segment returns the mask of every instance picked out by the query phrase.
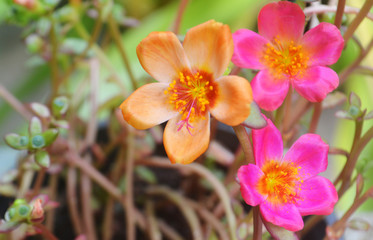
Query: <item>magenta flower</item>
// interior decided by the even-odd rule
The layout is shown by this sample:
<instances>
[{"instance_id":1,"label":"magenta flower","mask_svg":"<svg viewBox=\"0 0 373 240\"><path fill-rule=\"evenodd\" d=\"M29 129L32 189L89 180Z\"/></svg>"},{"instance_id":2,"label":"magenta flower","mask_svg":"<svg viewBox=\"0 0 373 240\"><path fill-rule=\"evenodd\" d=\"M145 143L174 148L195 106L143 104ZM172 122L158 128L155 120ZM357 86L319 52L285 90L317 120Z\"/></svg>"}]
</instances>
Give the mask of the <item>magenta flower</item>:
<instances>
[{"instance_id":1,"label":"magenta flower","mask_svg":"<svg viewBox=\"0 0 373 240\"><path fill-rule=\"evenodd\" d=\"M313 134L306 134L300 137L283 157L283 144L279 130L273 124L269 119L266 127L252 132L254 153L256 165L252 164L241 166L237 173L241 188L241 193L245 201L248 205L255 206L259 205L262 217L267 221L291 231L299 231L304 227L303 223L302 216L314 214L319 215L328 215L332 213L334 206L338 199L338 195L331 181L323 177L316 175L326 170L328 162L327 157L329 146L321 140L320 136Z\"/></svg>"},{"instance_id":2,"label":"magenta flower","mask_svg":"<svg viewBox=\"0 0 373 240\"><path fill-rule=\"evenodd\" d=\"M263 7L258 16L258 24L259 34L246 29L240 29L233 34L235 48L232 62L240 67L256 69L260 70L251 83L254 99L261 108L270 111L277 109L282 103L287 94L290 85L303 97L312 102L318 102L324 99L328 93L334 90L339 85L339 79L337 74L331 69L324 66L333 64L339 59L344 43L344 41L337 27L329 23L323 22L303 35L305 20L305 16L301 8L296 4L285 1L270 3Z\"/></svg>"}]
</instances>

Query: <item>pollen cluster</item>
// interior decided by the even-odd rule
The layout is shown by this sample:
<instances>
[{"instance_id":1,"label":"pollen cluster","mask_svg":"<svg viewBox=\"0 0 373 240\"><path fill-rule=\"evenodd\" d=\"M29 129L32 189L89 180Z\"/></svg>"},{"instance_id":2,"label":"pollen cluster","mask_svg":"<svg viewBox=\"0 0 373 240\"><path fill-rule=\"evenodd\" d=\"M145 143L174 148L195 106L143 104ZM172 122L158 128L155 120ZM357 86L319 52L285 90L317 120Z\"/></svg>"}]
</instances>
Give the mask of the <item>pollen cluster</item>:
<instances>
[{"instance_id":1,"label":"pollen cluster","mask_svg":"<svg viewBox=\"0 0 373 240\"><path fill-rule=\"evenodd\" d=\"M280 77L284 76L289 77L293 77L302 76L303 72L307 68L307 64L310 59L302 48L302 45L296 45L294 41L286 42L281 42L277 36L271 43L267 43L265 48L263 57L262 61L272 72L275 76Z\"/></svg>"},{"instance_id":2,"label":"pollen cluster","mask_svg":"<svg viewBox=\"0 0 373 240\"><path fill-rule=\"evenodd\" d=\"M217 85L214 81L211 74L204 72L198 71L193 74L189 72L185 71L186 72L179 72L179 76L170 84L168 88L164 93L169 96L169 104L182 115L181 120L178 125L180 125L179 130L186 124L188 130L192 127L192 123L199 119L205 119L205 114L208 109L214 104L217 94Z\"/></svg>"},{"instance_id":3,"label":"pollen cluster","mask_svg":"<svg viewBox=\"0 0 373 240\"><path fill-rule=\"evenodd\" d=\"M303 181L298 171L302 167L297 167L291 162L282 162L271 160L266 163L262 168L264 175L259 179L258 186L258 191L264 195L268 195L267 200L273 203L277 203L281 204L288 203L294 203L297 198L297 192L301 189L301 185Z\"/></svg>"}]
</instances>

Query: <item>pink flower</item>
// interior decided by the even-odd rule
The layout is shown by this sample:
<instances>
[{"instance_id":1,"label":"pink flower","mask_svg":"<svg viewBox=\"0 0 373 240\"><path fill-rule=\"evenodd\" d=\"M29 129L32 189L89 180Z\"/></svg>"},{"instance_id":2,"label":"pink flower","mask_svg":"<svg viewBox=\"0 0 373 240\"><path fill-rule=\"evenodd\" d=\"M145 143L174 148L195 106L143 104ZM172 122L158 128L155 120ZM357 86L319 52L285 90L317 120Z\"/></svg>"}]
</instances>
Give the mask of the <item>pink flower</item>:
<instances>
[{"instance_id":1,"label":"pink flower","mask_svg":"<svg viewBox=\"0 0 373 240\"><path fill-rule=\"evenodd\" d=\"M245 201L248 205L255 206L259 205L262 217L267 221L291 231L300 231L303 227L303 223L302 216L314 214L321 215L328 215L332 213L334 206L338 199L337 193L332 183L327 179L316 174L325 171L327 167L327 157L329 146L321 140L320 136L313 134L306 134L300 137L283 157L283 144L279 130L273 124L269 119L268 124L265 128L258 130L253 130L253 143L256 165L252 164L241 166L237 173L241 188L241 193Z\"/></svg>"},{"instance_id":2,"label":"pink flower","mask_svg":"<svg viewBox=\"0 0 373 240\"><path fill-rule=\"evenodd\" d=\"M261 108L270 111L277 109L282 103L287 94L290 84L303 97L312 102L318 102L324 99L328 93L334 90L339 85L339 79L337 74L331 69L324 66L334 64L340 56L344 43L343 39L338 28L331 24L323 22L303 35L305 20L305 16L301 8L296 4L285 1L270 3L263 7L258 16L258 24L259 34L246 29L240 29L233 34L235 49L232 61L239 67L246 68L259 69L259 72L251 82L254 99Z\"/></svg>"}]
</instances>

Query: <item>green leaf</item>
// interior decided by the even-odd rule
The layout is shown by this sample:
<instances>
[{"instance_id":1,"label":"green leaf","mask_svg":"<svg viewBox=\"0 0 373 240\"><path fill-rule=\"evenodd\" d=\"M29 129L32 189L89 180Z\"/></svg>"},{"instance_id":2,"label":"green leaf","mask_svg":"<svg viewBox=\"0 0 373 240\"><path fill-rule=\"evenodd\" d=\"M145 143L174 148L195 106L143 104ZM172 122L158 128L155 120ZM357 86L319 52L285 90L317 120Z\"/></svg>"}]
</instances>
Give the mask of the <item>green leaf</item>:
<instances>
[{"instance_id":1,"label":"green leaf","mask_svg":"<svg viewBox=\"0 0 373 240\"><path fill-rule=\"evenodd\" d=\"M39 134L43 133L42 132L42 124L39 118L37 117L32 117L30 122L29 129L30 135L33 136Z\"/></svg>"},{"instance_id":2,"label":"green leaf","mask_svg":"<svg viewBox=\"0 0 373 240\"><path fill-rule=\"evenodd\" d=\"M268 231L274 239L279 240L284 240L282 239L291 240L298 240L298 238L297 236L294 232L287 230L286 229L273 224L265 221L263 221Z\"/></svg>"},{"instance_id":3,"label":"green leaf","mask_svg":"<svg viewBox=\"0 0 373 240\"><path fill-rule=\"evenodd\" d=\"M58 129L50 128L52 129L49 129L42 133L42 135L45 141L45 146L48 146L54 142L57 137L59 133Z\"/></svg>"},{"instance_id":4,"label":"green leaf","mask_svg":"<svg viewBox=\"0 0 373 240\"><path fill-rule=\"evenodd\" d=\"M373 118L373 110L369 112L364 116L365 121L366 120L371 119Z\"/></svg>"},{"instance_id":5,"label":"green leaf","mask_svg":"<svg viewBox=\"0 0 373 240\"><path fill-rule=\"evenodd\" d=\"M27 136L21 136L17 134L13 133L12 133L5 135L5 142L11 147L18 150L27 149L29 142L29 140Z\"/></svg>"},{"instance_id":6,"label":"green leaf","mask_svg":"<svg viewBox=\"0 0 373 240\"><path fill-rule=\"evenodd\" d=\"M359 110L361 106L361 101L358 95L357 95L353 92L351 92L349 97L349 101L350 105L357 107Z\"/></svg>"},{"instance_id":7,"label":"green leaf","mask_svg":"<svg viewBox=\"0 0 373 240\"><path fill-rule=\"evenodd\" d=\"M65 53L70 54L78 55L82 53L86 48L88 44L85 40L78 38L66 38L63 42L61 47L61 51Z\"/></svg>"},{"instance_id":8,"label":"green leaf","mask_svg":"<svg viewBox=\"0 0 373 240\"><path fill-rule=\"evenodd\" d=\"M45 151L40 150L42 151L37 151L35 154L35 162L42 167L47 168L50 166L50 159L49 154Z\"/></svg>"},{"instance_id":9,"label":"green leaf","mask_svg":"<svg viewBox=\"0 0 373 240\"><path fill-rule=\"evenodd\" d=\"M156 176L154 175L153 171L152 171L148 168L144 166L137 166L135 169L136 174L143 180L149 183L154 184L157 182Z\"/></svg>"},{"instance_id":10,"label":"green leaf","mask_svg":"<svg viewBox=\"0 0 373 240\"><path fill-rule=\"evenodd\" d=\"M50 112L48 108L48 107L43 104L35 102L33 103L31 103L30 106L34 113L43 118L47 118L50 117Z\"/></svg>"},{"instance_id":11,"label":"green leaf","mask_svg":"<svg viewBox=\"0 0 373 240\"><path fill-rule=\"evenodd\" d=\"M253 101L252 100L251 107L251 111L249 116L242 124L246 127L252 128L255 129L260 129L266 126L267 124L267 122L262 115L259 106Z\"/></svg>"},{"instance_id":12,"label":"green leaf","mask_svg":"<svg viewBox=\"0 0 373 240\"><path fill-rule=\"evenodd\" d=\"M355 119L349 114L349 112L342 110L340 110L336 112L335 115L337 118L341 118L351 120Z\"/></svg>"},{"instance_id":13,"label":"green leaf","mask_svg":"<svg viewBox=\"0 0 373 240\"><path fill-rule=\"evenodd\" d=\"M347 99L345 94L341 92L337 91L330 93L326 96L326 97L322 102L322 108L326 109L327 108L332 108L340 104L341 104L347 100L345 99Z\"/></svg>"}]
</instances>

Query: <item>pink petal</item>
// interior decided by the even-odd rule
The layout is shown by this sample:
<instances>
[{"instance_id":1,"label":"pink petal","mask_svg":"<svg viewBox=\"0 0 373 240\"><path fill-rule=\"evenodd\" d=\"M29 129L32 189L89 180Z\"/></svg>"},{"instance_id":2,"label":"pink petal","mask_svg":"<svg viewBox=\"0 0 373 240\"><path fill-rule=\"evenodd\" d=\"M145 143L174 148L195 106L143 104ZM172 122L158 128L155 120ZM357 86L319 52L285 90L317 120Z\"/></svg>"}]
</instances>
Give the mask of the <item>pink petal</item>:
<instances>
[{"instance_id":1,"label":"pink petal","mask_svg":"<svg viewBox=\"0 0 373 240\"><path fill-rule=\"evenodd\" d=\"M336 72L331 69L327 67L318 66L314 66L307 69L302 78L297 79L293 81L293 85L296 90L302 96L308 100L312 102L320 102L325 98L327 94L334 90L338 86L339 82L339 78ZM253 92L255 92L253 86ZM255 100L255 93L254 98Z\"/></svg>"},{"instance_id":2,"label":"pink petal","mask_svg":"<svg viewBox=\"0 0 373 240\"><path fill-rule=\"evenodd\" d=\"M124 120L137 129L141 129L141 130L149 128L164 122L177 115L178 113L177 111L173 110L170 104L168 104L168 96L163 93L168 88L168 84L158 83L151 83L143 86L138 89L127 98L120 106L123 116Z\"/></svg>"},{"instance_id":3,"label":"pink petal","mask_svg":"<svg viewBox=\"0 0 373 240\"><path fill-rule=\"evenodd\" d=\"M320 215L328 215L332 213L334 206L338 200L338 195L334 186L331 181L323 177L319 176L316 176L305 181L301 186L301 191L299 191L299 199L296 203L297 208L302 216L307 215L315 214Z\"/></svg>"},{"instance_id":4,"label":"pink petal","mask_svg":"<svg viewBox=\"0 0 373 240\"><path fill-rule=\"evenodd\" d=\"M232 62L236 65L243 68L259 69L263 69L264 67L261 60L265 46L268 42L268 40L256 33L250 30L244 29L240 29L233 34L234 49L234 53L232 58Z\"/></svg>"},{"instance_id":5,"label":"pink petal","mask_svg":"<svg viewBox=\"0 0 373 240\"><path fill-rule=\"evenodd\" d=\"M253 164L249 164L247 165L241 166L238 171L237 176L239 180L241 188L240 187L241 193L245 201L248 205L255 206L263 202L267 197L267 195L263 195L258 192L257 189L257 184L259 180L264 174L258 166Z\"/></svg>"},{"instance_id":6,"label":"pink petal","mask_svg":"<svg viewBox=\"0 0 373 240\"><path fill-rule=\"evenodd\" d=\"M344 41L342 36L338 28L334 25L326 22L322 22L317 26L305 33L302 39L302 44L303 48L308 54L310 58L310 65L331 65L335 63L339 58L341 54L342 50L344 46Z\"/></svg>"},{"instance_id":7,"label":"pink petal","mask_svg":"<svg viewBox=\"0 0 373 240\"><path fill-rule=\"evenodd\" d=\"M184 69L190 67L185 53L181 44L179 40L175 34L171 32L152 32L144 39L140 43L137 47L136 51L140 62L145 71L149 73L155 79L160 82L170 82L178 77L178 73Z\"/></svg>"},{"instance_id":8,"label":"pink petal","mask_svg":"<svg viewBox=\"0 0 373 240\"><path fill-rule=\"evenodd\" d=\"M267 111L272 111L278 108L283 102L287 94L289 87L289 81L286 79L276 79L272 77L268 70L261 70L254 78L251 82L251 88L252 86L254 100L259 106L261 108Z\"/></svg>"},{"instance_id":9,"label":"pink petal","mask_svg":"<svg viewBox=\"0 0 373 240\"><path fill-rule=\"evenodd\" d=\"M258 19L258 24L259 34L271 41L277 36L282 40L292 40L296 42L302 37L304 29L305 20L305 16L301 8L297 4L285 1L281 1L279 2L269 3L263 7L259 14Z\"/></svg>"},{"instance_id":10,"label":"pink petal","mask_svg":"<svg viewBox=\"0 0 373 240\"><path fill-rule=\"evenodd\" d=\"M304 134L294 143L284 157L284 161L294 162L296 166L300 166L300 174L304 177L303 180L316 175L326 170L328 163L328 152L329 148L328 144L324 143L319 135L313 134Z\"/></svg>"},{"instance_id":11,"label":"pink petal","mask_svg":"<svg viewBox=\"0 0 373 240\"><path fill-rule=\"evenodd\" d=\"M265 119L267 120L267 126L261 129L256 130L254 129L252 130L253 148L255 160L257 165L261 168L266 160L278 160L282 159L283 149L283 144L280 132L269 119Z\"/></svg>"},{"instance_id":12,"label":"pink petal","mask_svg":"<svg viewBox=\"0 0 373 240\"><path fill-rule=\"evenodd\" d=\"M304 225L301 215L298 210L294 204L273 204L266 201L264 203L260 204L260 208L261 214L265 220L279 226L291 231L298 231L302 229Z\"/></svg>"},{"instance_id":13,"label":"pink petal","mask_svg":"<svg viewBox=\"0 0 373 240\"><path fill-rule=\"evenodd\" d=\"M247 80L241 77L237 76L229 75L231 76L224 76L216 80L219 88L219 94L215 106L209 110L215 118L224 123L231 126L235 126L241 123L246 120L250 113L251 109L252 96L252 92L250 84Z\"/></svg>"}]
</instances>

